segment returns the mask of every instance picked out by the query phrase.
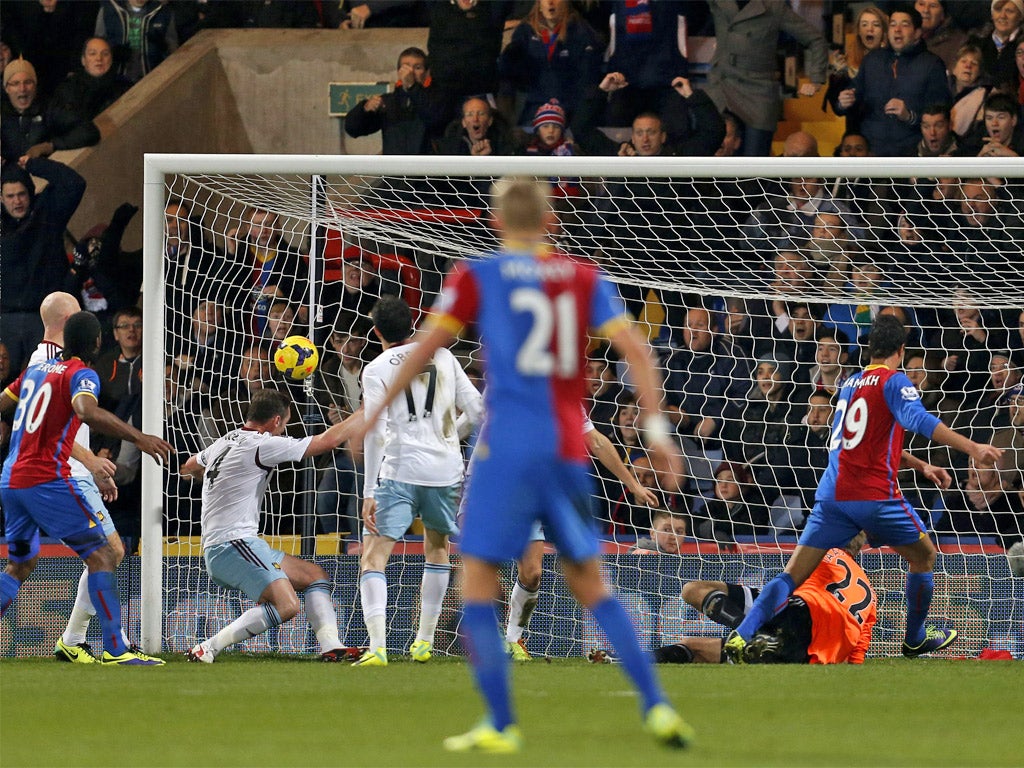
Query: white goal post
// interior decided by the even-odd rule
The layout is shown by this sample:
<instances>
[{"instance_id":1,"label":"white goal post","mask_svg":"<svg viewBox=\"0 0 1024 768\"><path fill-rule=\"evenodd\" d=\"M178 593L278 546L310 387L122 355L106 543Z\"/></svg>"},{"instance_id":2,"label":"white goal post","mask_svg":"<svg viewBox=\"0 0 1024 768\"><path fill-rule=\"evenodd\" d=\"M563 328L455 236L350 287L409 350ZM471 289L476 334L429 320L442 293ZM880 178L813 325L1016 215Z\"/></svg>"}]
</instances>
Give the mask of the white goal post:
<instances>
[{"instance_id":1,"label":"white goal post","mask_svg":"<svg viewBox=\"0 0 1024 768\"><path fill-rule=\"evenodd\" d=\"M145 155L144 266L143 432L165 434L165 366L178 348L168 326L165 205L172 196L195 202L210 240L232 253L232 240L253 207L281 216L291 242L301 240L310 278L302 289L300 330L311 338L323 337L335 322L322 304L325 232L340 232L344 244L374 242L408 258L424 276L423 309L427 310L445 264L490 248L485 191L488 180L509 174L556 178L571 188L564 206L560 245L573 254L596 258L631 297L679 392L671 398L683 445L697 445L699 455L687 453L693 483L684 502L695 557L715 559L714 577L756 578L718 551L745 552L746 541L717 539L718 526L703 514L722 465L774 470L764 456L742 450L749 438L742 427L751 397L716 392L713 416L686 411L687 387L697 374L677 361L692 337L687 311L699 305L719 324L713 344L719 344L736 299L763 330L750 332L743 373L720 373L737 391L756 391L756 367L769 359L780 377L819 369L815 359L801 360L791 350L809 349L789 326L805 312L815 333L825 326L847 328L843 352L854 355L863 320L888 307L901 309L922 337L940 337L940 314L971 306L1002 319L1024 309L1024 264L1018 222L1024 211L1024 158L655 158L229 155ZM167 468L146 457L142 463L141 642L146 653L166 652L165 509ZM616 518L607 520L610 575L643 603L645 572L637 561L618 558L630 536ZM601 640L553 594L546 609L578 628L571 639L552 637L545 646L553 653L578 652L580 642ZM998 596L1019 602L1024 594L991 550L979 549L990 577L1010 586ZM676 603L661 595L659 612L676 611L675 624L661 616L651 637L694 627ZM1017 615L995 607L979 619L978 642L1002 631ZM763 505L773 516L799 505L779 482ZM991 327L1005 343L985 354L1012 349L1011 369L1018 362L1013 326ZM877 586L896 594L894 563L879 559ZM962 369L970 397L987 397L981 371ZM988 245L964 244L960 221L978 223ZM985 199L976 201L962 191L975 178ZM712 347L715 365L727 360L726 347ZM812 191L793 192L798 179L814 182ZM780 561L773 555L754 569L773 570ZM703 434L702 418L713 421L714 438ZM961 369L945 355L950 380ZM983 408L961 404L971 418ZM973 204L990 207L970 219ZM789 427L803 426L807 417L794 417ZM764 485L753 470L748 485ZM791 544L793 530L774 543ZM748 551L759 557L756 536ZM1008 237L990 238L993 227ZM779 252L795 254L789 263Z\"/></svg>"}]
</instances>

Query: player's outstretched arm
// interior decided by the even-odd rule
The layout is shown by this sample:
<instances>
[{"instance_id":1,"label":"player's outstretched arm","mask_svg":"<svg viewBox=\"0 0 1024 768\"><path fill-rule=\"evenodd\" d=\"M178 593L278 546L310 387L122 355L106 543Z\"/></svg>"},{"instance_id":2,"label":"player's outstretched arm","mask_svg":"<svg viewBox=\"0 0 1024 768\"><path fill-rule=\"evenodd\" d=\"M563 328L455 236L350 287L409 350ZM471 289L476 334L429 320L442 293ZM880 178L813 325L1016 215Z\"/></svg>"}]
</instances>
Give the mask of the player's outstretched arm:
<instances>
[{"instance_id":1,"label":"player's outstretched arm","mask_svg":"<svg viewBox=\"0 0 1024 768\"><path fill-rule=\"evenodd\" d=\"M641 485L634 474L625 465L609 439L597 429L591 429L585 436L588 452L616 477L625 486L638 502L650 507L658 507L660 503L658 497L652 490Z\"/></svg>"},{"instance_id":2,"label":"player's outstretched arm","mask_svg":"<svg viewBox=\"0 0 1024 768\"><path fill-rule=\"evenodd\" d=\"M72 445L71 458L81 462L92 475L104 501L109 502L116 501L118 494L118 489L113 479L116 471L116 464L109 459L99 457L90 450L76 442Z\"/></svg>"},{"instance_id":3,"label":"player's outstretched arm","mask_svg":"<svg viewBox=\"0 0 1024 768\"><path fill-rule=\"evenodd\" d=\"M903 450L901 458L901 468L908 468L914 470L933 483L939 488L944 490L950 487L952 483L952 478L946 469L926 462L914 456L909 451Z\"/></svg>"},{"instance_id":4,"label":"player's outstretched arm","mask_svg":"<svg viewBox=\"0 0 1024 768\"><path fill-rule=\"evenodd\" d=\"M636 328L628 324L620 324L609 336L610 343L626 360L635 387L646 446L650 449L655 466L659 470L659 477L664 477L666 490L676 492L682 480L683 466L677 448L671 437L670 424L660 409L662 398L661 382L648 345Z\"/></svg>"},{"instance_id":5,"label":"player's outstretched arm","mask_svg":"<svg viewBox=\"0 0 1024 768\"><path fill-rule=\"evenodd\" d=\"M313 437L304 453L303 458L321 455L337 448L350 439L362 425L363 417L363 410L359 409L341 422L332 426L323 432Z\"/></svg>"},{"instance_id":6,"label":"player's outstretched arm","mask_svg":"<svg viewBox=\"0 0 1024 768\"><path fill-rule=\"evenodd\" d=\"M951 447L973 458L978 466L993 466L1003 454L1003 450L989 444L978 443L957 432L940 422L936 427L931 437L932 441Z\"/></svg>"},{"instance_id":7,"label":"player's outstretched arm","mask_svg":"<svg viewBox=\"0 0 1024 768\"><path fill-rule=\"evenodd\" d=\"M168 442L155 436L143 433L120 419L110 412L100 407L92 396L76 396L72 402L72 406L81 420L92 428L106 435L134 443L141 451L148 454L158 461L166 463L174 449Z\"/></svg>"}]
</instances>

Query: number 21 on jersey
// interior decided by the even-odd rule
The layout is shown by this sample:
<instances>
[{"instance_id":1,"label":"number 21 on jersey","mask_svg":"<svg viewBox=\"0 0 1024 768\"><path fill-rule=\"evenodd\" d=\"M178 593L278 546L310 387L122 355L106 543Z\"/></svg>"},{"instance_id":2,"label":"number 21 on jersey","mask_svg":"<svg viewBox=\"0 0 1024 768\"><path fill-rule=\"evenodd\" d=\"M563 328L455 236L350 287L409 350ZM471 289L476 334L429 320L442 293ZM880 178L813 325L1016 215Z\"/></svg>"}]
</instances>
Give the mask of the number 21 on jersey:
<instances>
[{"instance_id":1,"label":"number 21 on jersey","mask_svg":"<svg viewBox=\"0 0 1024 768\"><path fill-rule=\"evenodd\" d=\"M517 312L529 312L532 317L532 326L516 357L516 368L519 373L529 376L557 376L565 379L576 375L579 368L576 296L568 290L551 297L539 289L530 287L519 287L510 293L510 307Z\"/></svg>"}]
</instances>

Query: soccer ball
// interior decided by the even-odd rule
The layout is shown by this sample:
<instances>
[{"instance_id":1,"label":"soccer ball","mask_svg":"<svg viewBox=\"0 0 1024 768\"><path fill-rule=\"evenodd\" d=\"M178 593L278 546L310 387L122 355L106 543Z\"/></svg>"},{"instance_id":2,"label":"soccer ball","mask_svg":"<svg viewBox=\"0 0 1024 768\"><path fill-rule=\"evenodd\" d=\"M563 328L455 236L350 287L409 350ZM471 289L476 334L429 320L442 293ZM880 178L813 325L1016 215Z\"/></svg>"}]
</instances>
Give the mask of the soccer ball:
<instances>
[{"instance_id":1,"label":"soccer ball","mask_svg":"<svg viewBox=\"0 0 1024 768\"><path fill-rule=\"evenodd\" d=\"M314 344L307 338L297 335L286 337L274 353L273 362L279 372L294 380L304 380L316 370L319 359L319 354Z\"/></svg>"}]
</instances>

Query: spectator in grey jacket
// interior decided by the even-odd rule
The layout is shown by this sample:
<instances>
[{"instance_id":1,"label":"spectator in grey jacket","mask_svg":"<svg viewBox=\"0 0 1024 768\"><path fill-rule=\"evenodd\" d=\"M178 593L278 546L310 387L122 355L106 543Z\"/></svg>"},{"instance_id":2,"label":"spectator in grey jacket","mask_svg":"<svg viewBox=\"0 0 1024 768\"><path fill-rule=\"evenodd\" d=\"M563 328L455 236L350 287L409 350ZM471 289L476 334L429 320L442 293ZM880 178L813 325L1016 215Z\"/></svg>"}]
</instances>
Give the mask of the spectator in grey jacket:
<instances>
[{"instance_id":1,"label":"spectator in grey jacket","mask_svg":"<svg viewBox=\"0 0 1024 768\"><path fill-rule=\"evenodd\" d=\"M828 65L827 44L821 32L795 13L785 0L753 0L741 6L732 0L711 0L710 5L715 27L717 46L711 65L707 91L720 110L728 109L745 123L746 128L743 143L743 154L747 156L767 156L770 152L772 138L781 115L782 95L776 75L776 53L780 34L785 33L794 38L805 50L805 64L810 83L801 87L800 95L812 97L826 81Z\"/></svg>"}]
</instances>

